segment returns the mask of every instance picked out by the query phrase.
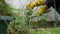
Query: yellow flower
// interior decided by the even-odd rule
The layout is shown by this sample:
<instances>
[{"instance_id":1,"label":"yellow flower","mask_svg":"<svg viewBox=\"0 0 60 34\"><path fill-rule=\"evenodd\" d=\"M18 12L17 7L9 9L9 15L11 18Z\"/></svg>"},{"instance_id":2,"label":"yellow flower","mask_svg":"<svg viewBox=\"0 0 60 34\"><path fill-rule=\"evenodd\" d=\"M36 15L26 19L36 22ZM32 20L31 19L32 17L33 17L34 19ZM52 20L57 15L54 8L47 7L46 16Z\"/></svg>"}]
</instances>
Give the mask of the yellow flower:
<instances>
[{"instance_id":1,"label":"yellow flower","mask_svg":"<svg viewBox=\"0 0 60 34\"><path fill-rule=\"evenodd\" d=\"M37 12L38 15L40 15L46 11L47 9L46 4L44 7L42 4L42 6Z\"/></svg>"},{"instance_id":2,"label":"yellow flower","mask_svg":"<svg viewBox=\"0 0 60 34\"><path fill-rule=\"evenodd\" d=\"M32 9L36 6L36 2L32 2L30 6Z\"/></svg>"},{"instance_id":3,"label":"yellow flower","mask_svg":"<svg viewBox=\"0 0 60 34\"><path fill-rule=\"evenodd\" d=\"M27 8L33 9L36 5L36 3L34 2L31 3L26 5Z\"/></svg>"},{"instance_id":4,"label":"yellow flower","mask_svg":"<svg viewBox=\"0 0 60 34\"><path fill-rule=\"evenodd\" d=\"M45 3L45 0L36 0L37 6L41 5Z\"/></svg>"},{"instance_id":5,"label":"yellow flower","mask_svg":"<svg viewBox=\"0 0 60 34\"><path fill-rule=\"evenodd\" d=\"M38 6L44 4L45 0L37 0L34 2L30 3L26 5L26 7L32 9L36 6Z\"/></svg>"},{"instance_id":6,"label":"yellow flower","mask_svg":"<svg viewBox=\"0 0 60 34\"><path fill-rule=\"evenodd\" d=\"M25 6L28 8L29 8L31 4L32 3L30 3Z\"/></svg>"}]
</instances>

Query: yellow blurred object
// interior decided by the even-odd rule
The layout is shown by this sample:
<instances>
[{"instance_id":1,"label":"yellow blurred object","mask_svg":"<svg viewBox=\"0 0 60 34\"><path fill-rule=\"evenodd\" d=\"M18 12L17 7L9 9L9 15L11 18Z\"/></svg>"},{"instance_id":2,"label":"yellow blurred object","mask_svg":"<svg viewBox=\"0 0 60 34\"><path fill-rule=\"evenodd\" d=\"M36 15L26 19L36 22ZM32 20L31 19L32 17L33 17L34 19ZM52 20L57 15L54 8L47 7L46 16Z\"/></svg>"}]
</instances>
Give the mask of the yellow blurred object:
<instances>
[{"instance_id":1,"label":"yellow blurred object","mask_svg":"<svg viewBox=\"0 0 60 34\"><path fill-rule=\"evenodd\" d=\"M34 2L31 3L26 5L27 8L33 9L36 5L36 3Z\"/></svg>"},{"instance_id":2,"label":"yellow blurred object","mask_svg":"<svg viewBox=\"0 0 60 34\"><path fill-rule=\"evenodd\" d=\"M36 6L39 6L45 3L45 0L37 0L34 2L30 3L26 5L26 7L32 9Z\"/></svg>"},{"instance_id":3,"label":"yellow blurred object","mask_svg":"<svg viewBox=\"0 0 60 34\"><path fill-rule=\"evenodd\" d=\"M46 5L42 5L38 11L37 12L38 15L40 15L46 11L47 10L47 6Z\"/></svg>"},{"instance_id":4,"label":"yellow blurred object","mask_svg":"<svg viewBox=\"0 0 60 34\"><path fill-rule=\"evenodd\" d=\"M36 3L34 2L32 2L30 6L32 9L36 6Z\"/></svg>"},{"instance_id":5,"label":"yellow blurred object","mask_svg":"<svg viewBox=\"0 0 60 34\"><path fill-rule=\"evenodd\" d=\"M33 2L26 5L27 8L32 9L37 6L41 6L41 8L37 11L37 15L39 15L43 13L47 10L46 1L44 0L37 0Z\"/></svg>"},{"instance_id":6,"label":"yellow blurred object","mask_svg":"<svg viewBox=\"0 0 60 34\"><path fill-rule=\"evenodd\" d=\"M35 1L37 5L37 6L41 5L45 3L45 0L37 0Z\"/></svg>"}]
</instances>

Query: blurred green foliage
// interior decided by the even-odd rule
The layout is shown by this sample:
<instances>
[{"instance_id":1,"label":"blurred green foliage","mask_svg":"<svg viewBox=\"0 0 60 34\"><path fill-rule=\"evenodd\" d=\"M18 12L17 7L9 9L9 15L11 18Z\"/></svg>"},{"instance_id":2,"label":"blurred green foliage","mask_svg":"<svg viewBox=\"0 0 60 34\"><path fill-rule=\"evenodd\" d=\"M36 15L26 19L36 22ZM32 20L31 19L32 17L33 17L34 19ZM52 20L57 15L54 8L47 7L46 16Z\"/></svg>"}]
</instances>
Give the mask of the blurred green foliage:
<instances>
[{"instance_id":1,"label":"blurred green foliage","mask_svg":"<svg viewBox=\"0 0 60 34\"><path fill-rule=\"evenodd\" d=\"M0 15L10 15L8 16L12 15L12 10L10 6L4 1L6 0L0 0Z\"/></svg>"}]
</instances>

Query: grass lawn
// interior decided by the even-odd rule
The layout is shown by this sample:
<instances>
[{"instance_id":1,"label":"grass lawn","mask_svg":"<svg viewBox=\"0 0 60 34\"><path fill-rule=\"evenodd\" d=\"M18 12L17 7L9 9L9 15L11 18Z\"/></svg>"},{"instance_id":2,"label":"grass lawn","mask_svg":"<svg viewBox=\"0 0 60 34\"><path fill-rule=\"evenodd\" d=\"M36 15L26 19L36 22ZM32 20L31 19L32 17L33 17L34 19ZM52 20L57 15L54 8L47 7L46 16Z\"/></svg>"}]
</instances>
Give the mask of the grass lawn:
<instances>
[{"instance_id":1,"label":"grass lawn","mask_svg":"<svg viewBox=\"0 0 60 34\"><path fill-rule=\"evenodd\" d=\"M34 29L30 30L30 34L60 34L60 28L39 28L41 29L37 28L39 29Z\"/></svg>"}]
</instances>

